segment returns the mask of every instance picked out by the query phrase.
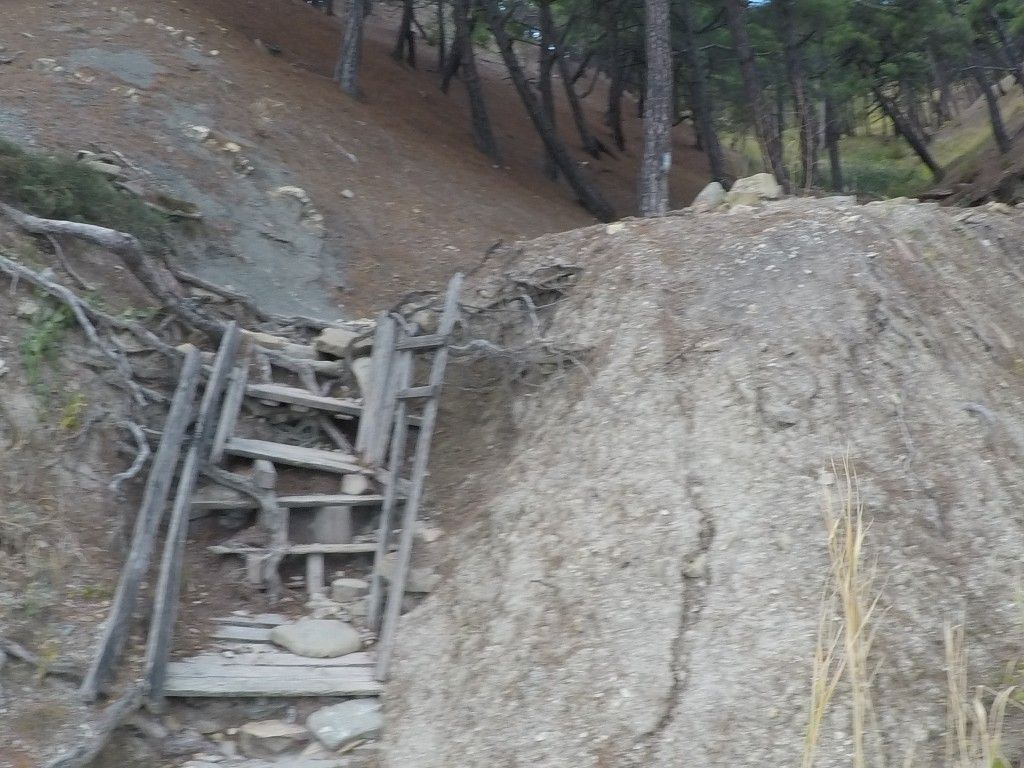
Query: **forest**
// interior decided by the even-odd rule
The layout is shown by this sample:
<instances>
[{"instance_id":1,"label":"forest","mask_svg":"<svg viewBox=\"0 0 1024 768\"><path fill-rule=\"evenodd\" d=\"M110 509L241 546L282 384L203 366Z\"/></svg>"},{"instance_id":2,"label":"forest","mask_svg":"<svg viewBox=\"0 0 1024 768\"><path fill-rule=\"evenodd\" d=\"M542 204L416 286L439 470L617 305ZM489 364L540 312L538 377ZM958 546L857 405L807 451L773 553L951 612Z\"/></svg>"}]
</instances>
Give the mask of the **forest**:
<instances>
[{"instance_id":1,"label":"forest","mask_svg":"<svg viewBox=\"0 0 1024 768\"><path fill-rule=\"evenodd\" d=\"M855 191L844 174L843 138L875 133L898 139L936 182L945 172L930 145L936 132L977 99L984 97L992 137L1000 152L1009 152L1013 141L998 100L1010 76L1016 88L1024 88L1024 3L1011 0L650 0L404 0L392 56L416 68L427 44L444 92L456 82L468 92L476 149L499 162L501 156L475 63L475 49L483 45L497 51L545 148L545 170L551 179L562 175L584 207L600 220L612 217L599 189L565 150L569 135L591 156L623 150L622 110L636 107L644 120L643 160L637 186L641 215L665 213L672 126L689 120L714 179L728 185L733 174L729 153L746 150L790 192L820 189ZM374 88L358 76L364 19L372 11L371 0L348 0L335 77L343 90L354 96ZM588 125L579 100L591 96L598 77L606 80L605 126ZM563 89L575 118L571 131L554 126L553 100L556 88Z\"/></svg>"}]
</instances>

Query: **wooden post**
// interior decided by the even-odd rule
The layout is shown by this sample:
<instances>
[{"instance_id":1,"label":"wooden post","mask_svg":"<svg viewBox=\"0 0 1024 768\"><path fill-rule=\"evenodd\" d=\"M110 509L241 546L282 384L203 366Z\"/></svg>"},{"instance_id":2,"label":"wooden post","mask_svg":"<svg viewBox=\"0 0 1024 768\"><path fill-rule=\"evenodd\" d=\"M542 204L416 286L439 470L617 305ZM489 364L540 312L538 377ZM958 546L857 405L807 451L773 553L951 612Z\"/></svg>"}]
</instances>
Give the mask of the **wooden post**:
<instances>
[{"instance_id":1,"label":"wooden post","mask_svg":"<svg viewBox=\"0 0 1024 768\"><path fill-rule=\"evenodd\" d=\"M306 562L306 583L309 599L313 600L322 595L325 589L324 580L324 555L319 553L316 553L307 555Z\"/></svg>"},{"instance_id":2,"label":"wooden post","mask_svg":"<svg viewBox=\"0 0 1024 768\"><path fill-rule=\"evenodd\" d=\"M186 354L158 449L152 463L141 504L139 508L128 558L123 568L111 608L93 660L79 690L80 696L86 701L95 701L120 654L137 597L140 584L146 573L186 429L191 419L195 394L201 370L201 355L197 349L191 347Z\"/></svg>"},{"instance_id":3,"label":"wooden post","mask_svg":"<svg viewBox=\"0 0 1024 768\"><path fill-rule=\"evenodd\" d=\"M246 392L246 387L248 380L248 359L236 367L232 373L215 435L210 457L210 463L219 464L223 457L225 444L233 434Z\"/></svg>"},{"instance_id":4,"label":"wooden post","mask_svg":"<svg viewBox=\"0 0 1024 768\"><path fill-rule=\"evenodd\" d=\"M192 494L201 465L206 461L214 438L215 414L238 348L239 336L237 325L233 322L227 326L203 395L194 430L192 443L182 468L164 548L157 588L154 596L153 617L147 644L144 668L150 706L156 711L162 708L166 668L177 610Z\"/></svg>"},{"instance_id":5,"label":"wooden post","mask_svg":"<svg viewBox=\"0 0 1024 768\"><path fill-rule=\"evenodd\" d=\"M383 312L378 318L373 344L369 377L369 393L363 393L363 405L355 444L356 450L366 455L369 444L377 442L376 433L379 423L379 416L389 376L389 369L393 352L396 324L394 320Z\"/></svg>"},{"instance_id":6,"label":"wooden post","mask_svg":"<svg viewBox=\"0 0 1024 768\"><path fill-rule=\"evenodd\" d=\"M449 347L445 345L437 350L432 364L428 385L435 393L427 400L417 440L409 494L403 511L402 528L397 561L388 590L388 599L378 647L378 660L375 673L376 678L382 681L387 678L406 581L411 561L416 519L426 477L430 445L439 407L439 391L443 382ZM457 273L450 281L439 326L439 333L450 337L458 316L458 303L463 277L461 273ZM378 580L383 557L378 547L379 558L375 559L374 580ZM389 486L397 486L399 466L392 466ZM401 408L405 401L400 399L398 425L406 422Z\"/></svg>"}]
</instances>

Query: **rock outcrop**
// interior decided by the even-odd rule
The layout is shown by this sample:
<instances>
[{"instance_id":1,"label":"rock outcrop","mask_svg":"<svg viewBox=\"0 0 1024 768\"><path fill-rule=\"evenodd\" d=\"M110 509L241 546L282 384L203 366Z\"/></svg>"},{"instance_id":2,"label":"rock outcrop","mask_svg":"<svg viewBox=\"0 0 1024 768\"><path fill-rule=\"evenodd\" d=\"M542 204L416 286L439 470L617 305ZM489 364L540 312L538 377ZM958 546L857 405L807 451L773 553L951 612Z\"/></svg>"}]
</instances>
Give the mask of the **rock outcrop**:
<instances>
[{"instance_id":1,"label":"rock outcrop","mask_svg":"<svg viewBox=\"0 0 1024 768\"><path fill-rule=\"evenodd\" d=\"M546 339L582 350L572 365L516 398L513 458L449 543L455 558L434 594L404 619L385 706L385 764L393 768L524 766L567 768L794 766L801 761L822 592L829 573L822 508L824 491L840 483L829 463L847 456L856 473L868 529L866 566L876 559L880 600L872 658L878 729L869 734L891 764L942 762L945 719L944 622L965 620L972 684L998 685L1005 665L1020 655L1016 589L1024 536L1024 301L1024 216L978 211L967 222L933 205L788 199L737 215L698 216L692 212L557 235L520 245L509 276L523 279L550 265L577 265L576 283L542 320ZM825 720L817 766L849 766L851 745L849 692L841 686ZM1008 752L1016 760L1022 728L1007 723Z\"/></svg>"}]
</instances>

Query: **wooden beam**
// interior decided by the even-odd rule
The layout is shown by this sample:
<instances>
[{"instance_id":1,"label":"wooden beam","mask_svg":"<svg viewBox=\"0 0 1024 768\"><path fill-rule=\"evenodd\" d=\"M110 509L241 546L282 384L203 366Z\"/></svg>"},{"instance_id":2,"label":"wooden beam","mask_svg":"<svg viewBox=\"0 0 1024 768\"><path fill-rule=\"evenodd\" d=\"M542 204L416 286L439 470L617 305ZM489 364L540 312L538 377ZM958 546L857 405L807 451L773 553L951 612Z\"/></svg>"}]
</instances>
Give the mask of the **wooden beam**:
<instances>
[{"instance_id":1,"label":"wooden beam","mask_svg":"<svg viewBox=\"0 0 1024 768\"><path fill-rule=\"evenodd\" d=\"M208 669L221 667L226 668L239 666L262 667L351 667L355 666L372 667L376 658L368 652L358 652L334 658L310 658L271 649L275 646L268 646L268 650L238 651L228 658L221 653L207 652L169 663L168 672L172 674L178 671L187 672L200 667Z\"/></svg>"},{"instance_id":2,"label":"wooden beam","mask_svg":"<svg viewBox=\"0 0 1024 768\"><path fill-rule=\"evenodd\" d=\"M304 669L300 667L285 667L278 671L271 667L260 666L249 669L235 666L229 674L215 674L205 670L196 675L175 667L175 674L168 676L165 690L168 697L217 697L221 698L248 697L339 696L378 696L384 691L382 684L373 679L371 670L363 667L340 667L336 668L312 667Z\"/></svg>"},{"instance_id":3,"label":"wooden beam","mask_svg":"<svg viewBox=\"0 0 1024 768\"><path fill-rule=\"evenodd\" d=\"M349 399L342 399L317 395L300 388L276 384L249 384L246 388L246 395L255 399L267 400L312 408L334 413L357 416L363 412L363 405L361 401Z\"/></svg>"},{"instance_id":4,"label":"wooden beam","mask_svg":"<svg viewBox=\"0 0 1024 768\"><path fill-rule=\"evenodd\" d=\"M363 394L364 409L359 423L355 445L356 450L366 455L367 446L376 440L376 433L391 362L393 346L397 327L395 321L385 312L378 317L373 343L369 376L369 392Z\"/></svg>"},{"instance_id":5,"label":"wooden beam","mask_svg":"<svg viewBox=\"0 0 1024 768\"><path fill-rule=\"evenodd\" d=\"M313 553L306 556L306 581L307 593L310 600L321 597L324 592L324 555L321 553Z\"/></svg>"},{"instance_id":6,"label":"wooden beam","mask_svg":"<svg viewBox=\"0 0 1024 768\"><path fill-rule=\"evenodd\" d=\"M292 544L285 547L282 553L287 555L332 554L340 555L347 554L371 554L377 551L377 543L315 544ZM263 554L270 552L269 548L257 547L246 545L221 544L208 546L208 551L217 554L236 554L240 555Z\"/></svg>"},{"instance_id":7,"label":"wooden beam","mask_svg":"<svg viewBox=\"0 0 1024 768\"><path fill-rule=\"evenodd\" d=\"M383 496L379 494L351 495L347 494L312 494L310 495L282 496L277 499L279 506L291 508L313 508L325 506L377 506L383 501ZM252 498L240 494L236 497L220 499L213 498L205 499L194 499L192 503L192 510L235 510L258 509L258 503Z\"/></svg>"},{"instance_id":8,"label":"wooden beam","mask_svg":"<svg viewBox=\"0 0 1024 768\"><path fill-rule=\"evenodd\" d=\"M447 337L436 334L428 334L430 335L408 336L396 343L394 348L397 350L415 350L436 349L449 343Z\"/></svg>"},{"instance_id":9,"label":"wooden beam","mask_svg":"<svg viewBox=\"0 0 1024 768\"><path fill-rule=\"evenodd\" d=\"M357 464L354 456L333 451L295 446L267 441L236 437L228 440L224 448L227 454L256 459L266 459L272 462L299 467L343 474L350 473L370 474L371 470Z\"/></svg>"},{"instance_id":10,"label":"wooden beam","mask_svg":"<svg viewBox=\"0 0 1024 768\"><path fill-rule=\"evenodd\" d=\"M227 441L233 434L241 408L246 389L249 365L247 360L232 371L230 380L214 438L209 461L213 464L219 464L223 458L225 445Z\"/></svg>"},{"instance_id":11,"label":"wooden beam","mask_svg":"<svg viewBox=\"0 0 1024 768\"><path fill-rule=\"evenodd\" d=\"M431 441L439 408L439 397L433 396L427 400L423 414L423 422L417 438L409 496L405 503L397 562L389 585L387 606L378 644L377 679L382 681L387 679L401 608L405 585L411 561L416 519L425 483ZM439 333L448 337L452 332L459 313L458 302L463 280L462 273L456 273L449 283L441 318L439 324ZM449 348L445 346L437 350L432 364L428 386L439 389L443 383ZM382 559L379 548L374 569L375 579L379 579L379 575ZM393 465L391 470L397 474L399 466Z\"/></svg>"},{"instance_id":12,"label":"wooden beam","mask_svg":"<svg viewBox=\"0 0 1024 768\"><path fill-rule=\"evenodd\" d=\"M147 687L147 695L151 708L159 710L162 706L166 668L177 612L185 547L188 528L190 504L200 467L207 460L212 444L216 425L215 420L227 380L236 358L240 337L237 324L231 321L226 327L198 412L191 445L181 471L165 543L157 585L154 595L153 615L146 650L144 671Z\"/></svg>"},{"instance_id":13,"label":"wooden beam","mask_svg":"<svg viewBox=\"0 0 1024 768\"><path fill-rule=\"evenodd\" d=\"M138 513L127 560L122 570L117 588L105 626L92 661L79 690L80 696L87 701L94 701L120 655L137 598L140 585L148 569L150 558L184 437L185 431L191 419L194 399L201 369L201 357L198 349L192 348L186 352L179 379L164 426L159 447L153 460Z\"/></svg>"}]
</instances>

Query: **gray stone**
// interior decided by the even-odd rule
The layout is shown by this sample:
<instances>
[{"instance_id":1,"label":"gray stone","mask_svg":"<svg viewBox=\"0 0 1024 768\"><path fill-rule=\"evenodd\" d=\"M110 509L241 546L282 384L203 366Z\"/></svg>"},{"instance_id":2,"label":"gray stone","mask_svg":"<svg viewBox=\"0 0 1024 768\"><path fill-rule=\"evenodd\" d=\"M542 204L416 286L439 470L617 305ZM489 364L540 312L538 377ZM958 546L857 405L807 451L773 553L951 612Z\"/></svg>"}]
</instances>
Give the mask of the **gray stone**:
<instances>
[{"instance_id":1,"label":"gray stone","mask_svg":"<svg viewBox=\"0 0 1024 768\"><path fill-rule=\"evenodd\" d=\"M343 603L354 601L360 599L368 594L369 586L367 582L361 579L349 578L340 578L332 581L331 586L332 599L338 602Z\"/></svg>"},{"instance_id":2,"label":"gray stone","mask_svg":"<svg viewBox=\"0 0 1024 768\"><path fill-rule=\"evenodd\" d=\"M206 750L210 745L199 732L193 729L188 729L173 734L164 739L161 745L161 751L164 756L178 756L189 755Z\"/></svg>"},{"instance_id":3,"label":"gray stone","mask_svg":"<svg viewBox=\"0 0 1024 768\"><path fill-rule=\"evenodd\" d=\"M40 305L32 299L27 298L19 302L16 309L17 316L23 319L30 319L36 315L40 310Z\"/></svg>"},{"instance_id":4,"label":"gray stone","mask_svg":"<svg viewBox=\"0 0 1024 768\"><path fill-rule=\"evenodd\" d=\"M266 720L247 723L239 729L239 735L241 751L246 755L252 757L258 757L278 754L287 750L298 743L308 740L310 735L306 727L295 723L289 723L282 720Z\"/></svg>"},{"instance_id":5,"label":"gray stone","mask_svg":"<svg viewBox=\"0 0 1024 768\"><path fill-rule=\"evenodd\" d=\"M362 649L361 639L357 631L348 624L337 620L317 619L302 619L294 623L278 625L271 632L271 641L276 644L298 655L313 658L333 658L356 652Z\"/></svg>"},{"instance_id":6,"label":"gray stone","mask_svg":"<svg viewBox=\"0 0 1024 768\"><path fill-rule=\"evenodd\" d=\"M715 209L722 205L725 199L726 192L721 183L717 181L713 181L704 187L691 204L691 208L696 212L706 212Z\"/></svg>"},{"instance_id":7,"label":"gray stone","mask_svg":"<svg viewBox=\"0 0 1024 768\"><path fill-rule=\"evenodd\" d=\"M361 495L367 493L371 488L371 482L365 475L359 474L349 474L342 477L340 488L340 493L348 495Z\"/></svg>"},{"instance_id":8,"label":"gray stone","mask_svg":"<svg viewBox=\"0 0 1024 768\"><path fill-rule=\"evenodd\" d=\"M332 327L323 330L315 339L313 345L318 352L337 357L344 357L349 344L360 335L358 332L342 328Z\"/></svg>"},{"instance_id":9,"label":"gray stone","mask_svg":"<svg viewBox=\"0 0 1024 768\"><path fill-rule=\"evenodd\" d=\"M735 196L745 193L752 193L757 195L759 199L780 199L783 195L783 189L771 173L761 173L740 179L735 182L726 196L726 202L732 203Z\"/></svg>"},{"instance_id":10,"label":"gray stone","mask_svg":"<svg viewBox=\"0 0 1024 768\"><path fill-rule=\"evenodd\" d=\"M334 750L360 739L375 738L379 735L383 722L380 702L374 699L355 699L321 709L311 714L307 719L306 726L325 747Z\"/></svg>"},{"instance_id":11,"label":"gray stone","mask_svg":"<svg viewBox=\"0 0 1024 768\"><path fill-rule=\"evenodd\" d=\"M82 165L91 169L109 178L115 179L120 178L124 175L123 170L115 164L100 160L88 159L81 162Z\"/></svg>"}]
</instances>

